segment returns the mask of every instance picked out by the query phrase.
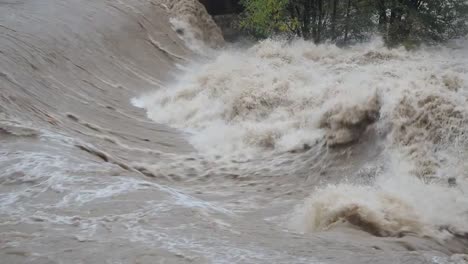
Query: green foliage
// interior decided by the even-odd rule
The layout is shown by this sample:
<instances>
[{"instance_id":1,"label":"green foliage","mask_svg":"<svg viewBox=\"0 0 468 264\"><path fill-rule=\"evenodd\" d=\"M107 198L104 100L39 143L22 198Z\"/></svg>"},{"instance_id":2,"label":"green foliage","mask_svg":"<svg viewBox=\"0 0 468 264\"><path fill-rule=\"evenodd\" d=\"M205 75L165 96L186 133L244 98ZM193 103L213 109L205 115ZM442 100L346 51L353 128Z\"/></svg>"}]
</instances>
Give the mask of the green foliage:
<instances>
[{"instance_id":1,"label":"green foliage","mask_svg":"<svg viewBox=\"0 0 468 264\"><path fill-rule=\"evenodd\" d=\"M266 37L280 33L312 40L316 42L331 41L344 44L363 40L378 32L382 35L389 46L402 44L411 48L421 43L433 43L443 41L468 34L468 1L464 0L240 0L245 8L241 26L258 37Z\"/></svg>"},{"instance_id":2,"label":"green foliage","mask_svg":"<svg viewBox=\"0 0 468 264\"><path fill-rule=\"evenodd\" d=\"M468 22L468 6L467 2L460 0L434 0L430 1L424 1L424 3L414 14L415 17L413 25L414 29L417 29L412 31L419 40L428 42L438 42L464 35L468 33L467 20Z\"/></svg>"},{"instance_id":3,"label":"green foliage","mask_svg":"<svg viewBox=\"0 0 468 264\"><path fill-rule=\"evenodd\" d=\"M244 16L241 22L241 27L248 30L259 37L266 37L276 33L289 31L288 30L285 8L288 3L288 0L240 0L245 9Z\"/></svg>"},{"instance_id":4,"label":"green foliage","mask_svg":"<svg viewBox=\"0 0 468 264\"><path fill-rule=\"evenodd\" d=\"M464 0L416 0L400 1L386 1L385 6L387 11L386 24L387 31L384 32L388 44L392 45L407 44L416 45L420 43L434 43L444 41L456 37L463 36L468 33L467 18L468 20L468 3Z\"/></svg>"}]
</instances>

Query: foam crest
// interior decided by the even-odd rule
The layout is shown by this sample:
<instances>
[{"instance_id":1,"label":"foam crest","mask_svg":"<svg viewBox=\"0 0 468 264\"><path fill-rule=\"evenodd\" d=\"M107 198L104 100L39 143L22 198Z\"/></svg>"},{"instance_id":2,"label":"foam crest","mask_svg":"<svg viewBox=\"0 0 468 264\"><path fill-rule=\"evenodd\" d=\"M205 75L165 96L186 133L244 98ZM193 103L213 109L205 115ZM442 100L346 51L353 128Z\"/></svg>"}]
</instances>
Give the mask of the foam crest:
<instances>
[{"instance_id":1,"label":"foam crest","mask_svg":"<svg viewBox=\"0 0 468 264\"><path fill-rule=\"evenodd\" d=\"M357 185L352 182L318 188L294 214L294 228L301 231L327 230L343 223L359 228L376 236L402 236L409 233L440 238L463 235L468 230L466 209L468 205L464 193L468 192L466 168L467 126L468 74L466 67L468 53L466 48L423 48L417 51L385 48L380 40L344 49L329 44L317 45L302 41L288 41L266 40L244 51L226 50L210 61L192 65L178 81L138 100L154 121L169 124L187 132L191 143L203 154L255 156L267 152L273 153L302 149L322 143L330 148L360 144L366 135L375 134L383 147L382 159L387 169L368 185ZM363 153L353 152L356 158Z\"/></svg>"},{"instance_id":2,"label":"foam crest","mask_svg":"<svg viewBox=\"0 0 468 264\"><path fill-rule=\"evenodd\" d=\"M333 146L357 141L370 125L376 122L403 127L403 122L417 118L417 111L435 110L434 118L420 122L439 122L438 127L442 125L436 117L448 114L457 118L451 127L461 124L466 110L459 95L465 96L467 74L460 67L463 58L457 56L465 51L444 49L411 52L401 49L387 50L379 40L347 49L341 49L331 45L317 45L301 41L290 43L283 41L266 40L245 51L229 50L223 52L211 61L192 65L181 79L164 89L139 99L140 104L147 109L149 117L158 122L169 124L189 132L192 144L203 152L229 153L265 150L285 151L302 147L306 144L312 144L318 140L325 140ZM397 144L410 140L405 133L396 131L394 137ZM446 133L429 129L428 133ZM413 112L408 112L410 107L415 108Z\"/></svg>"},{"instance_id":3,"label":"foam crest","mask_svg":"<svg viewBox=\"0 0 468 264\"><path fill-rule=\"evenodd\" d=\"M388 236L399 237L410 234L418 236L428 236L442 240L454 236L459 236L463 237L468 229L467 221L468 217L466 210L468 201L464 194L468 191L466 183L454 188L447 185L427 184L422 181L407 174L382 175L373 186L359 186L351 184L332 185L319 189L310 196L303 205L298 208L293 217L291 227L300 232L321 231L328 230L340 225L350 225L376 236Z\"/></svg>"}]
</instances>

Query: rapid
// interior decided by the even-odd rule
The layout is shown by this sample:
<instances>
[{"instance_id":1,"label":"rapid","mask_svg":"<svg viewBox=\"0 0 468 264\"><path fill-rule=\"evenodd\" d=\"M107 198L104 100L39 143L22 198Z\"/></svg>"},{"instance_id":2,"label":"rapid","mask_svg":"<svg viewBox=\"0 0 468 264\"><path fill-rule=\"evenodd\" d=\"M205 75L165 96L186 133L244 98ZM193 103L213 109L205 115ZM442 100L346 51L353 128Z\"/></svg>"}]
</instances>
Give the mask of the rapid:
<instances>
[{"instance_id":1,"label":"rapid","mask_svg":"<svg viewBox=\"0 0 468 264\"><path fill-rule=\"evenodd\" d=\"M411 51L401 48L387 49L378 37L369 42L345 48L296 40L269 39L256 43L229 44L224 41L221 31L200 3L194 0L0 0L0 263L350 263L412 263L465 264L468 259L468 40L461 39L436 47L424 47Z\"/></svg>"}]
</instances>

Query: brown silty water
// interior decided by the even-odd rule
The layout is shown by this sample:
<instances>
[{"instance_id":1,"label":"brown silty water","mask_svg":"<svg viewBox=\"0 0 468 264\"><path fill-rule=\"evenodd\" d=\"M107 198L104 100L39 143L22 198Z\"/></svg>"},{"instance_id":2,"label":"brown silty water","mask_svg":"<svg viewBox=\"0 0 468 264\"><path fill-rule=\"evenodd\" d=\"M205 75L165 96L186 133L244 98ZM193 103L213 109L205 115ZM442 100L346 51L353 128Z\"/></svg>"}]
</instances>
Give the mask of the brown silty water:
<instances>
[{"instance_id":1,"label":"brown silty water","mask_svg":"<svg viewBox=\"0 0 468 264\"><path fill-rule=\"evenodd\" d=\"M467 41L452 42L449 46L426 48L411 52L403 49L388 50L377 40L345 49L299 41L289 42L269 40L241 48L224 43L221 31L197 1L11 0L0 4L0 263L466 263L468 251L468 184L466 171L468 62Z\"/></svg>"}]
</instances>

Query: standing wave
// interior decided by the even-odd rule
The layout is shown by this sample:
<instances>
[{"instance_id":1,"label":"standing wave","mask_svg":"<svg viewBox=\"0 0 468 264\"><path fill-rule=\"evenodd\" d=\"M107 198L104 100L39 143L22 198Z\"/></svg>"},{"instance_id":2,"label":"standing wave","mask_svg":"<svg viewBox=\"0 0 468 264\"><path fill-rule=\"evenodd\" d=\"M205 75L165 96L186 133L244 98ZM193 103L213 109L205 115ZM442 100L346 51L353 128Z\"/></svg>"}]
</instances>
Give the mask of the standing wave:
<instances>
[{"instance_id":1,"label":"standing wave","mask_svg":"<svg viewBox=\"0 0 468 264\"><path fill-rule=\"evenodd\" d=\"M190 141L200 153L252 157L265 153L294 153L299 150L312 152L311 146L324 145L330 153L352 148L348 155L360 157L366 149L382 146L377 159L368 161L368 166L380 169L366 181L349 178L345 170L341 170L338 183L326 181L312 190L312 195L292 213L288 226L300 232L329 230L344 223L377 236L403 236L408 234L439 239L457 238L468 239L468 200L465 195L468 191L468 177L466 173L468 114L467 100L468 84L468 52L466 41L453 42L451 47L426 47L413 51L402 49L387 49L380 40L347 48L341 48L328 44L317 45L302 41L265 40L245 50L229 49L220 52L212 59L187 67L185 74L165 89L158 90L137 100L147 111L148 116L155 121L171 125L188 132ZM377 141L365 140L373 136Z\"/></svg>"}]
</instances>

